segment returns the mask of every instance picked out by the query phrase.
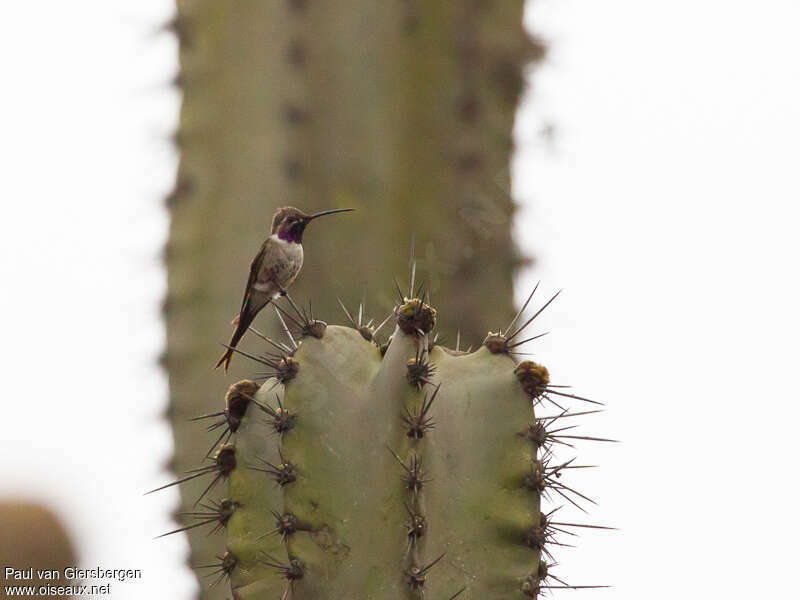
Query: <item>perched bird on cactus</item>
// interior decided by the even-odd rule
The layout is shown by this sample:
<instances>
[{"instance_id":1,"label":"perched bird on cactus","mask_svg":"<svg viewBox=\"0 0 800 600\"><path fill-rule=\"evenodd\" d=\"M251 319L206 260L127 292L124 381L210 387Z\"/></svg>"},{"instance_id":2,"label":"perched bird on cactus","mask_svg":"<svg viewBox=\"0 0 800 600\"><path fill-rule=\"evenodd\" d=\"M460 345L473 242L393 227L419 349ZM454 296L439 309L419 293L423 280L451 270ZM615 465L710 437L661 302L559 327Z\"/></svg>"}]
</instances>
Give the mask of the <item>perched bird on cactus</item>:
<instances>
[{"instance_id":1,"label":"perched bird on cactus","mask_svg":"<svg viewBox=\"0 0 800 600\"><path fill-rule=\"evenodd\" d=\"M226 351L217 363L215 368L222 366L227 370L237 345L258 313L277 296L284 295L297 276L303 264L304 255L302 245L302 239L306 226L313 220L322 216L355 210L349 208L328 210L309 215L294 207L282 207L277 210L273 216L270 235L262 245L260 250L251 262L250 271L239 314L233 321L236 327Z\"/></svg>"}]
</instances>

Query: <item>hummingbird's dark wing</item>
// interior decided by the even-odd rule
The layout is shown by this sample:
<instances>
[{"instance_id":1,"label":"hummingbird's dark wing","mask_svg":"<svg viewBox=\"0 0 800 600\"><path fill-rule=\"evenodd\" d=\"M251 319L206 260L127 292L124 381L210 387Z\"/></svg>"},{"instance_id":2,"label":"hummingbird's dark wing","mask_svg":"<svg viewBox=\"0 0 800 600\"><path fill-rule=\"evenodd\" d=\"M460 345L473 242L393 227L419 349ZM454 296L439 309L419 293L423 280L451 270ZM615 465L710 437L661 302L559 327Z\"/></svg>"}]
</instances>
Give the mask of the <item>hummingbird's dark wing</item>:
<instances>
[{"instance_id":1,"label":"hummingbird's dark wing","mask_svg":"<svg viewBox=\"0 0 800 600\"><path fill-rule=\"evenodd\" d=\"M248 280L244 291L242 303L240 309L240 314L245 308L252 292L253 286L258 279L258 275L261 269L267 249L268 241L264 241L260 250L251 262Z\"/></svg>"},{"instance_id":2,"label":"hummingbird's dark wing","mask_svg":"<svg viewBox=\"0 0 800 600\"><path fill-rule=\"evenodd\" d=\"M236 346L247 330L257 314L272 299L272 294L255 288L255 284L273 281L274 275L271 268L264 272L261 267L265 264L269 265L275 263L272 255L275 251L275 245L266 240L261 249L251 262L250 271L239 314L236 323L236 328L229 343L226 351L217 363L215 368L224 365L226 372L232 358Z\"/></svg>"}]
</instances>

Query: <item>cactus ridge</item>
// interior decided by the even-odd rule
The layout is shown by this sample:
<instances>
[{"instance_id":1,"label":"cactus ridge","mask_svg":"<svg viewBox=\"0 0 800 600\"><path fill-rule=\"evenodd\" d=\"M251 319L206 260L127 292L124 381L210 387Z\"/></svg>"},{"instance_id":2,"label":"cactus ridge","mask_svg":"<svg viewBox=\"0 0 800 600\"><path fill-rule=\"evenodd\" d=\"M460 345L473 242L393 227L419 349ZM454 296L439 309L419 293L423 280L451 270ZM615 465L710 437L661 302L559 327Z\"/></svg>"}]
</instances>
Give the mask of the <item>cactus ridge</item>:
<instances>
[{"instance_id":1,"label":"cactus ridge","mask_svg":"<svg viewBox=\"0 0 800 600\"><path fill-rule=\"evenodd\" d=\"M576 441L614 442L607 438L577 435L571 417L598 413L600 409L574 412L561 404L569 400L601 405L551 383L547 368L528 359L517 363L518 347L545 334L516 341L558 294L554 295L525 322L518 325L539 284L506 328L489 334L477 350L460 351L460 333L454 350L440 346L435 330L437 315L423 284L416 285L413 265L408 295L395 280L399 303L379 325L367 317L363 300L355 312L339 302L350 326L329 326L287 297L289 307L274 307L287 341L274 341L251 328L270 348L260 355L235 350L268 370L230 386L223 411L195 417L195 421L214 419L207 431L223 430L211 447L213 462L160 489L208 474L213 477L196 504L221 480L228 480L228 498L179 515L191 523L164 535L213 524L212 533L227 529L227 547L216 563L196 567L211 570L212 586L229 579L236 600L355 598L375 599L536 598L549 589L604 587L569 585L553 574L553 548L563 546L559 535L574 535L573 528L614 529L604 526L552 520L557 509L542 513L541 500L564 502L583 512L595 501L561 480L565 472L592 467L554 459L554 447L573 448ZM397 328L386 340L379 340L380 330L394 317ZM556 415L538 416L534 412L546 402L558 408Z\"/></svg>"}]
</instances>

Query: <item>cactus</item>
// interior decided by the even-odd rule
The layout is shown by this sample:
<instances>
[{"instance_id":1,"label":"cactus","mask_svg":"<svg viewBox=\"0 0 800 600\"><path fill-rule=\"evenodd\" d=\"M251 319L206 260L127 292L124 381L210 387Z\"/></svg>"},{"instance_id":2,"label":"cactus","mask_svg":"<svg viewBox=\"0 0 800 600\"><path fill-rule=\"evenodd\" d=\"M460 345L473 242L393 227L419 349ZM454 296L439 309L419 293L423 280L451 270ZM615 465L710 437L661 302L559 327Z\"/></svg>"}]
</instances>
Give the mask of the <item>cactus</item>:
<instances>
[{"instance_id":1,"label":"cactus","mask_svg":"<svg viewBox=\"0 0 800 600\"><path fill-rule=\"evenodd\" d=\"M523 323L518 323L534 294L505 330L490 334L475 352L439 346L435 329L439 313L414 288L412 275L411 292L403 295L388 318L379 327L364 326L361 308L357 318L344 308L351 326L328 325L293 304L277 311L288 338L285 343L261 336L267 346L260 355L239 351L260 366L257 377L233 384L226 395L225 409L197 418L212 421L209 429L218 430L205 465L183 479L206 477L208 482L196 503L204 503L204 510L188 514L190 528L213 524L213 530L226 530L227 544L215 562L196 565L218 584L228 578L236 600L359 598L364 600L473 598L477 599L536 598L544 589L571 587L550 570L555 535L586 525L557 522L542 507L543 496L553 496L580 508L591 500L562 481L562 475L582 466L554 460L552 446L577 439L612 441L575 435L565 419L598 411L570 412L564 401L600 404L551 383L547 368L531 361L516 362L521 344L540 336L525 338L524 332L555 296ZM224 499L207 503L203 500L224 479L228 487ZM395 330L386 342L379 341L379 334L391 316L396 320ZM535 414L550 404L550 416Z\"/></svg>"},{"instance_id":2,"label":"cactus","mask_svg":"<svg viewBox=\"0 0 800 600\"><path fill-rule=\"evenodd\" d=\"M169 241L164 253L168 269L168 293L163 305L168 343L162 360L169 376L171 421L175 439L175 460L168 467L181 472L193 465L200 448L195 429L185 421L195 414L212 411L223 383L208 367L218 358L219 343L230 338L229 322L238 308L248 263L265 237L270 215L278 205L294 205L310 211L349 205L358 210L331 229L319 228L308 242L303 274L292 289L299 296L309 296L315 288L329 290L315 306L322 315L331 315L340 294L351 307L365 292L372 306L385 314L392 306L384 282L365 273L403 273L407 257L392 251L415 236L421 268L437 299L450 309L440 317L447 332L459 329L469 343L480 343L486 322L506 322L513 314L513 277L518 266L524 262L513 242L511 225L516 206L509 192L513 123L527 68L541 60L545 47L523 30L523 0L326 0L240 0L236 2L177 0L177 15L170 25L180 42L180 72L174 81L182 93L180 124L174 140L181 156L177 179L167 201L171 219ZM208 554L209 540L201 533L190 532L193 562ZM189 510L200 486L186 484L182 509ZM240 378L248 374L240 361L233 361L232 376ZM269 320L261 317L256 326L274 337ZM496 292L493 302L485 302L484 290ZM355 240L358 245L342 246L342 240Z\"/></svg>"}]
</instances>

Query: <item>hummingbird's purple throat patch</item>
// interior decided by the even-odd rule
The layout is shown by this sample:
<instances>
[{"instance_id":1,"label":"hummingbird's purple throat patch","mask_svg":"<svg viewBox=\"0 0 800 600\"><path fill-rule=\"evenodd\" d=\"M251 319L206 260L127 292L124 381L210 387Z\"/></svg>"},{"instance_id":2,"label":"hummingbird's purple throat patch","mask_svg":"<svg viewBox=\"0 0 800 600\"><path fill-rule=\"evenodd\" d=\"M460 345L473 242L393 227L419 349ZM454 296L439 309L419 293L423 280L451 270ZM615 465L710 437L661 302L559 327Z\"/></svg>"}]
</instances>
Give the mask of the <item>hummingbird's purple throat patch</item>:
<instances>
[{"instance_id":1,"label":"hummingbird's purple throat patch","mask_svg":"<svg viewBox=\"0 0 800 600\"><path fill-rule=\"evenodd\" d=\"M279 239L289 242L296 243L301 243L302 241L303 229L296 227L292 227L288 229L283 229L278 232Z\"/></svg>"}]
</instances>

